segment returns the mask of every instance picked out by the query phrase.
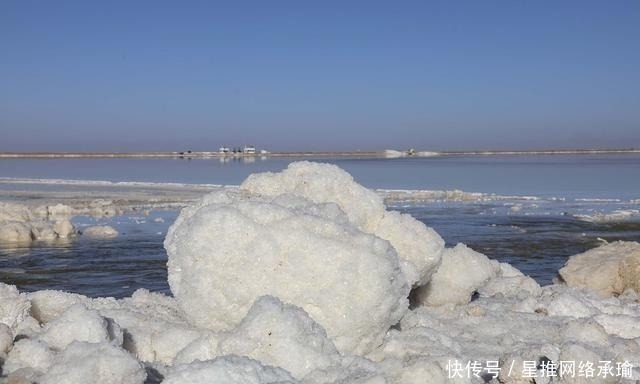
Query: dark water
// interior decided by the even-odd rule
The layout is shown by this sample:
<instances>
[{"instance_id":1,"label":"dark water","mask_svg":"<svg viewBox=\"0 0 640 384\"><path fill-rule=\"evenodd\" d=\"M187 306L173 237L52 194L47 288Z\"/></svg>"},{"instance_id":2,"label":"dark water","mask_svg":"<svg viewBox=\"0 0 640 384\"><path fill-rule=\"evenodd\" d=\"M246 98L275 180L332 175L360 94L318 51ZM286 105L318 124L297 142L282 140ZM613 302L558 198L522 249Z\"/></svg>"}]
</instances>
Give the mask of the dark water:
<instances>
[{"instance_id":1,"label":"dark water","mask_svg":"<svg viewBox=\"0 0 640 384\"><path fill-rule=\"evenodd\" d=\"M632 221L621 223L593 223L581 221L573 217L561 214L529 215L489 215L481 214L490 208L485 205L446 204L441 206L432 206L403 209L415 217L433 227L445 240L449 247L461 242L493 259L512 264L526 274L534 278L542 285L549 284L566 261L568 257L603 244L603 240L611 242L617 240L640 241L640 222Z\"/></svg>"},{"instance_id":2,"label":"dark water","mask_svg":"<svg viewBox=\"0 0 640 384\"><path fill-rule=\"evenodd\" d=\"M15 248L0 247L0 281L16 285L22 290L58 289L94 296L127 296L140 287L168 293L166 266L167 257L162 244L168 227L178 213L173 211L152 212L148 217L122 216L99 222L116 226L122 235L112 240L91 240L83 238L65 243L34 243L31 247ZM510 263L542 284L549 284L568 257L601 244L601 240L640 240L640 222L614 223L588 223L560 214L502 214L503 204L492 202L484 203L437 203L422 205L404 205L395 208L411 214L436 229L450 246L463 242L478 251L498 260ZM93 219L81 218L75 223L81 226L92 223ZM161 216L165 222L159 224L153 220Z\"/></svg>"}]
</instances>

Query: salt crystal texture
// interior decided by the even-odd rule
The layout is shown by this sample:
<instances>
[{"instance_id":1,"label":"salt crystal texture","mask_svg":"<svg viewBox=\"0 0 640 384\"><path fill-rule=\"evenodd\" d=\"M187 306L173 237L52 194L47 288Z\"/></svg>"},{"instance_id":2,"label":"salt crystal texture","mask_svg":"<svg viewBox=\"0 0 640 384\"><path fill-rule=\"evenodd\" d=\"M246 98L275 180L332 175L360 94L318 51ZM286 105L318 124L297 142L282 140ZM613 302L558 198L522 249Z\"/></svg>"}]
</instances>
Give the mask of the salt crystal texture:
<instances>
[{"instance_id":1,"label":"salt crystal texture","mask_svg":"<svg viewBox=\"0 0 640 384\"><path fill-rule=\"evenodd\" d=\"M122 340L121 330L114 330L114 326L109 324L108 320L104 318L95 310L89 310L82 304L75 304L69 308L57 318L53 321L45 325L42 334L38 337L52 348L62 350L74 341L82 341L94 343L107 342L116 339Z\"/></svg>"},{"instance_id":2,"label":"salt crystal texture","mask_svg":"<svg viewBox=\"0 0 640 384\"><path fill-rule=\"evenodd\" d=\"M54 358L50 367L39 383L44 384L83 384L90 383L113 384L143 384L147 376L143 366L132 356L127 352L109 343L98 343L74 342Z\"/></svg>"},{"instance_id":3,"label":"salt crystal texture","mask_svg":"<svg viewBox=\"0 0 640 384\"><path fill-rule=\"evenodd\" d=\"M334 204L317 204L298 197L281 196L277 199L259 197L252 194L221 192L205 198L196 210L187 210L170 229L165 242L168 255L168 278L171 289L189 319L196 325L214 330L228 330L239 323L257 298L264 295L273 295L288 303L300 306L325 329L340 351L364 352L379 344L387 329L398 321L407 310L409 287L401 270L395 249L386 241L353 226Z\"/></svg>"},{"instance_id":4,"label":"salt crystal texture","mask_svg":"<svg viewBox=\"0 0 640 384\"><path fill-rule=\"evenodd\" d=\"M2 323L13 329L28 316L30 307L31 305L26 296L18 291L15 286L5 284L0 282L0 323Z\"/></svg>"},{"instance_id":5,"label":"salt crystal texture","mask_svg":"<svg viewBox=\"0 0 640 384\"><path fill-rule=\"evenodd\" d=\"M323 328L314 321L300 308L283 303L277 298L270 296L263 296L256 301L240 324L230 332L209 335L209 337L197 339L184 349L177 357L179 363L189 363L196 360L208 360L220 356L232 354L250 357L270 365L282 367L299 379L313 371L339 365L341 358L336 348L328 338Z\"/></svg>"},{"instance_id":6,"label":"salt crystal texture","mask_svg":"<svg viewBox=\"0 0 640 384\"><path fill-rule=\"evenodd\" d=\"M162 384L199 384L222 383L247 384L277 384L298 383L289 373L282 369L263 365L257 361L244 357L230 355L202 362L198 361L188 364L175 366L165 378Z\"/></svg>"},{"instance_id":7,"label":"salt crystal texture","mask_svg":"<svg viewBox=\"0 0 640 384\"><path fill-rule=\"evenodd\" d=\"M380 196L354 181L351 175L334 165L308 162L297 162L289 164L288 168L278 173L269 172L250 175L241 185L242 189L260 195L276 196L283 194L292 194L304 197L316 203L335 203L347 214L349 221L362 230L387 240L394 246L401 260L403 272L411 285L426 283L439 264L442 251L444 247L444 241L436 232L411 216L392 211L387 211Z\"/></svg>"},{"instance_id":8,"label":"salt crystal texture","mask_svg":"<svg viewBox=\"0 0 640 384\"><path fill-rule=\"evenodd\" d=\"M501 270L498 262L472 250L462 243L453 248L445 250L442 259L442 263L428 284L419 288L415 294L417 302L427 305L465 304L470 301L472 294L491 279L499 276Z\"/></svg>"}]
</instances>

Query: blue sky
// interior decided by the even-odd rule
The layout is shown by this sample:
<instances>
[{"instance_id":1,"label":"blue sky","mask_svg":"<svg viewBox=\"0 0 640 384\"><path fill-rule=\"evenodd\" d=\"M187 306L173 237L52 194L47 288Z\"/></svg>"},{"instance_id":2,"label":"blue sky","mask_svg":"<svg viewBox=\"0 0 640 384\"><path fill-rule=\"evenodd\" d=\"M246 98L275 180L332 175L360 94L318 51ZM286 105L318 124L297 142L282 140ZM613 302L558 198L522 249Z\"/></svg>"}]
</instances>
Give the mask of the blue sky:
<instances>
[{"instance_id":1,"label":"blue sky","mask_svg":"<svg viewBox=\"0 0 640 384\"><path fill-rule=\"evenodd\" d=\"M512 149L640 146L640 1L270 1L51 1L5 0L0 3L0 150L62 151L205 150L248 143L274 150L338 150L399 148L444 149Z\"/></svg>"}]
</instances>

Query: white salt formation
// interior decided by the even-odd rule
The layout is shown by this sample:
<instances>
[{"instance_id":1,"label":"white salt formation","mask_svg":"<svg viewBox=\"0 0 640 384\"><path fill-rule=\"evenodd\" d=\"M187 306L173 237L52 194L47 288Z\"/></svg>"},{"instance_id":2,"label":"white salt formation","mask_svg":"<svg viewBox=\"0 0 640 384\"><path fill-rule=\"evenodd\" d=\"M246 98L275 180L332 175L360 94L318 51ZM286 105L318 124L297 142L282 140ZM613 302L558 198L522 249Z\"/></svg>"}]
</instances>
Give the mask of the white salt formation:
<instances>
[{"instance_id":1,"label":"white salt formation","mask_svg":"<svg viewBox=\"0 0 640 384\"><path fill-rule=\"evenodd\" d=\"M282 367L296 377L301 378L313 371L324 369L339 364L341 357L333 343L329 340L324 329L309 317L307 313L295 306L284 304L276 298L269 296L264 296L256 300L244 319L230 332L209 335L195 340L183 349L176 358L175 362L190 363L196 360L206 361L217 357L231 354L251 357L269 365Z\"/></svg>"},{"instance_id":2,"label":"white salt formation","mask_svg":"<svg viewBox=\"0 0 640 384\"><path fill-rule=\"evenodd\" d=\"M394 211L387 211L380 196L374 192L356 183L348 173L334 165L306 162L296 162L289 165L287 169L279 173L269 172L251 175L241 184L241 189L263 196L275 196L285 194L292 194L303 197L319 204L326 203L337 204L352 224L362 230L389 241L395 249L401 261L401 265L408 282L412 285L416 283L424 284L439 265L444 242L436 232L408 215L402 215Z\"/></svg>"},{"instance_id":3,"label":"white salt formation","mask_svg":"<svg viewBox=\"0 0 640 384\"><path fill-rule=\"evenodd\" d=\"M99 226L91 226L86 228L82 231L82 235L94 238L112 238L118 236L118 231L112 227L107 225L101 225Z\"/></svg>"},{"instance_id":4,"label":"white salt formation","mask_svg":"<svg viewBox=\"0 0 640 384\"><path fill-rule=\"evenodd\" d=\"M295 383L296 381L283 369L262 365L257 361L244 357L230 355L206 361L199 361L186 365L178 365L171 369L169 373L165 378L162 384L199 384L222 383L253 384L278 384Z\"/></svg>"},{"instance_id":5,"label":"white salt formation","mask_svg":"<svg viewBox=\"0 0 640 384\"><path fill-rule=\"evenodd\" d=\"M605 245L571 257L559 272L560 276L568 285L581 288L587 288L592 290L603 297L622 294L625 290L630 289L640 293L640 244L636 242L623 242L619 241Z\"/></svg>"},{"instance_id":6,"label":"white salt formation","mask_svg":"<svg viewBox=\"0 0 640 384\"><path fill-rule=\"evenodd\" d=\"M89 383L112 384L143 384L147 376L142 364L127 352L109 343L97 343L75 342L66 348L54 358L49 368L38 383L45 384L84 384Z\"/></svg>"},{"instance_id":7,"label":"white salt formation","mask_svg":"<svg viewBox=\"0 0 640 384\"><path fill-rule=\"evenodd\" d=\"M426 305L465 304L469 302L473 293L491 279L497 277L500 272L500 267L498 262L470 249L463 244L459 244L454 248L445 250L440 267L434 275L429 283L417 289L415 293L418 302Z\"/></svg>"},{"instance_id":8,"label":"white salt formation","mask_svg":"<svg viewBox=\"0 0 640 384\"><path fill-rule=\"evenodd\" d=\"M613 243L574 257L561 272L565 282L543 287L508 264L499 263L461 244L446 250L433 268L428 266L441 255L441 240L409 217L385 210L381 202L335 167L304 163L293 165L282 174L255 176L241 190L212 193L182 212L165 240L169 254L169 281L175 298L141 289L128 298L94 298L58 291L19 292L15 287L0 283L0 382L19 383L207 384L211 383L398 384L437 383L636 383L640 378L640 301L636 265L637 243ZM540 363L565 361L590 362L595 370L593 379L582 376L544 377ZM495 363L495 373L465 371L451 379L451 366L457 362L463 367L475 362L482 368ZM613 376L598 376L599 364L608 361L613 365ZM407 308L410 284L421 286L414 290L415 307ZM524 370L533 362L533 372L527 377ZM622 375L617 364L628 367Z\"/></svg>"},{"instance_id":9,"label":"white salt formation","mask_svg":"<svg viewBox=\"0 0 640 384\"><path fill-rule=\"evenodd\" d=\"M170 229L165 242L169 258L168 267L170 288L191 320L196 325L218 331L231 329L239 323L257 298L264 295L273 295L286 302L301 306L314 320L321 324L341 351L366 352L380 343L387 329L399 321L408 306L409 287L400 269L396 251L388 242L354 227L334 203L317 204L297 196L282 195L276 198L262 197L240 193L222 192L212 196L194 211L187 211Z\"/></svg>"},{"instance_id":10,"label":"white salt formation","mask_svg":"<svg viewBox=\"0 0 640 384\"><path fill-rule=\"evenodd\" d=\"M67 238L75 234L75 229L70 221L72 210L70 207L60 204L49 206L45 206L31 207L26 205L13 203L0 203L0 242L28 243L34 240L51 240Z\"/></svg>"}]
</instances>

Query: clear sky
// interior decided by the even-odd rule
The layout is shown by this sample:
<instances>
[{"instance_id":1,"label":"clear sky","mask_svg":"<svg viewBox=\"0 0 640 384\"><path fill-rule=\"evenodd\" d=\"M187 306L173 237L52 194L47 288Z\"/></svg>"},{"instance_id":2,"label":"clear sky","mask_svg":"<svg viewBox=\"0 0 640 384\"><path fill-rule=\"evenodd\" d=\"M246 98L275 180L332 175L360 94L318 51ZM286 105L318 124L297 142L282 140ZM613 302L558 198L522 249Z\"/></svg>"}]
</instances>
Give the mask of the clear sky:
<instances>
[{"instance_id":1,"label":"clear sky","mask_svg":"<svg viewBox=\"0 0 640 384\"><path fill-rule=\"evenodd\" d=\"M0 151L71 151L212 150L223 144L234 147L246 143L273 150L333 150L401 148L438 149L512 149L602 147L640 147L640 0L592 1L299 1L53 1L1 0L0 5Z\"/></svg>"}]
</instances>

